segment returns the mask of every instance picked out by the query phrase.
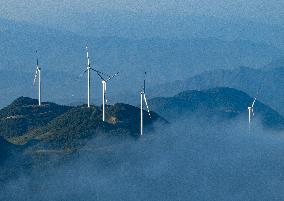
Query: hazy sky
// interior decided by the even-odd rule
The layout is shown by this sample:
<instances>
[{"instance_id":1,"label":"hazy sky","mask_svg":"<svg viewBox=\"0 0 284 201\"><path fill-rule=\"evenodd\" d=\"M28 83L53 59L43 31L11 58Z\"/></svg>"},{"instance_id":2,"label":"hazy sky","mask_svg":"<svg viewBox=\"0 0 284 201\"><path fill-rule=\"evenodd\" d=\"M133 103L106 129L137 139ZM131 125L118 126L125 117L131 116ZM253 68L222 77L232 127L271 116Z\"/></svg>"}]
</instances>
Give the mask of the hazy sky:
<instances>
[{"instance_id":1,"label":"hazy sky","mask_svg":"<svg viewBox=\"0 0 284 201\"><path fill-rule=\"evenodd\" d=\"M267 23L275 23L282 24L284 16L284 0L212 0L144 0L87 0L83 1L79 0L60 0L62 1L54 0L1 0L0 11L0 17L36 22L44 21L51 17L53 19L57 17L68 16L75 12L92 12L105 9L116 10L125 10L135 12L159 13L159 12L175 14L207 15L211 15L219 17L230 16L249 18L253 20L263 20Z\"/></svg>"}]
</instances>

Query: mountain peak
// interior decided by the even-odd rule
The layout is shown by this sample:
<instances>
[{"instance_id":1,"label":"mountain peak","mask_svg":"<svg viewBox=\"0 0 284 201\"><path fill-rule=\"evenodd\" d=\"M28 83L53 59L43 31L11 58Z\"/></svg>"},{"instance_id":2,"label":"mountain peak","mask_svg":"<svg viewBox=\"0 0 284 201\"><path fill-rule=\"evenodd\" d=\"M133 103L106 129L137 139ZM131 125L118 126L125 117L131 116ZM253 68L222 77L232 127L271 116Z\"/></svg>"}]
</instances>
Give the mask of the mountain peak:
<instances>
[{"instance_id":1,"label":"mountain peak","mask_svg":"<svg viewBox=\"0 0 284 201\"><path fill-rule=\"evenodd\" d=\"M24 97L22 96L18 98L11 103L11 105L16 106L21 106L34 105L38 104L38 100L37 99L33 99L28 97Z\"/></svg>"},{"instance_id":2,"label":"mountain peak","mask_svg":"<svg viewBox=\"0 0 284 201\"><path fill-rule=\"evenodd\" d=\"M140 108L131 105L120 103L113 105L106 105L106 121L102 122L102 107L93 105L89 108L85 105L77 106L75 107L58 105L54 103L46 103L41 106L33 106L37 104L37 100L25 97L21 97L17 99L10 105L0 110L0 135L12 141L16 144L25 144L35 140L39 142L34 146L45 147L51 147L57 149L81 147L84 142L89 139L105 133L108 134L102 136L107 136L111 135L124 137L130 136L134 137L139 135L140 129ZM166 123L168 122L154 112L151 112L151 119L145 110L144 111L144 126L146 130L153 130L153 123L159 120Z\"/></svg>"},{"instance_id":3,"label":"mountain peak","mask_svg":"<svg viewBox=\"0 0 284 201\"><path fill-rule=\"evenodd\" d=\"M149 101L153 109L163 116L170 119L177 119L185 116L201 114L206 116L204 117L218 117L222 119L228 119L228 120L241 115L246 118L248 106L252 104L253 98L248 95L242 91L233 88L223 87L218 87L214 88L200 91L192 90L182 92L175 96L167 98L164 97L152 99ZM283 129L284 127L284 117L268 106L262 103L257 100L255 104L254 110L256 114L261 120L264 126L268 128Z\"/></svg>"},{"instance_id":4,"label":"mountain peak","mask_svg":"<svg viewBox=\"0 0 284 201\"><path fill-rule=\"evenodd\" d=\"M19 97L11 103L11 104L0 110L0 135L6 138L22 135L28 131L34 128L45 124L57 116L66 112L71 107L58 105L53 103L45 103L39 107L38 104L38 100L26 97Z\"/></svg>"}]
</instances>

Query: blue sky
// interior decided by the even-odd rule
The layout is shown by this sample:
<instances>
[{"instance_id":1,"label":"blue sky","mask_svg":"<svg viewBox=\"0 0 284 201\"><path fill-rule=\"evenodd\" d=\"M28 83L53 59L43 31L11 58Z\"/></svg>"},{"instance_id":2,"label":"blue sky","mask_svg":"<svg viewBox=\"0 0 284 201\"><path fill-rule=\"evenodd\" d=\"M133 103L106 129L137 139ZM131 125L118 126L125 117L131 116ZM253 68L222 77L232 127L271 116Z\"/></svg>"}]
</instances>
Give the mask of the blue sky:
<instances>
[{"instance_id":1,"label":"blue sky","mask_svg":"<svg viewBox=\"0 0 284 201\"><path fill-rule=\"evenodd\" d=\"M150 0L89 0L82 1L76 0L8 0L1 0L0 11L0 17L26 21L36 23L59 18L63 16L71 16L72 13L91 12L108 9L109 10L114 10L147 13L166 13L175 15L179 14L196 15L206 15L220 17L238 17L247 18L251 20L262 21L266 23L280 24L283 25L284 13L284 1L282 0L231 0L158 0L154 1Z\"/></svg>"}]
</instances>

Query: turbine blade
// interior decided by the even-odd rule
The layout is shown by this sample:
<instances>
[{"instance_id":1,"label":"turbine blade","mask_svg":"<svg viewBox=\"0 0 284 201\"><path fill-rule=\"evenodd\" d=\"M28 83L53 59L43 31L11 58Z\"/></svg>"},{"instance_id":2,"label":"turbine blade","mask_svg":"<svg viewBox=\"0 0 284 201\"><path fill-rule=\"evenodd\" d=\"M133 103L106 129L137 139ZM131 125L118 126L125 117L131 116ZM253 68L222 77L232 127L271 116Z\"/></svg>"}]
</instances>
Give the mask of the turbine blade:
<instances>
[{"instance_id":1,"label":"turbine blade","mask_svg":"<svg viewBox=\"0 0 284 201\"><path fill-rule=\"evenodd\" d=\"M145 93L144 96L144 100L147 108L147 112L148 112L150 119L151 117L150 111L146 97Z\"/></svg>"},{"instance_id":2,"label":"turbine blade","mask_svg":"<svg viewBox=\"0 0 284 201\"><path fill-rule=\"evenodd\" d=\"M89 55L88 46L86 44L86 55L87 59L89 59Z\"/></svg>"},{"instance_id":3,"label":"turbine blade","mask_svg":"<svg viewBox=\"0 0 284 201\"><path fill-rule=\"evenodd\" d=\"M38 69L36 69L35 75L33 83L34 86L37 78L38 73Z\"/></svg>"},{"instance_id":4,"label":"turbine blade","mask_svg":"<svg viewBox=\"0 0 284 201\"><path fill-rule=\"evenodd\" d=\"M102 77L101 73L102 74L101 72L92 68L89 68L92 70L97 73L97 74L103 82L104 81L106 80Z\"/></svg>"},{"instance_id":5,"label":"turbine blade","mask_svg":"<svg viewBox=\"0 0 284 201\"><path fill-rule=\"evenodd\" d=\"M37 49L35 52L37 57L37 61L36 65L38 68L39 64L38 53Z\"/></svg>"},{"instance_id":6,"label":"turbine blade","mask_svg":"<svg viewBox=\"0 0 284 201\"><path fill-rule=\"evenodd\" d=\"M91 68L91 70L95 71L100 77L102 80L106 81L103 77L103 76L110 77L108 74L102 72L95 69Z\"/></svg>"},{"instance_id":7,"label":"turbine blade","mask_svg":"<svg viewBox=\"0 0 284 201\"><path fill-rule=\"evenodd\" d=\"M144 76L144 80L143 89L144 93L146 93L146 82L147 72L145 72Z\"/></svg>"},{"instance_id":8,"label":"turbine blade","mask_svg":"<svg viewBox=\"0 0 284 201\"><path fill-rule=\"evenodd\" d=\"M109 77L106 81L106 82L112 79L117 76L118 76L119 72L115 73L114 75L110 76Z\"/></svg>"},{"instance_id":9,"label":"turbine blade","mask_svg":"<svg viewBox=\"0 0 284 201\"><path fill-rule=\"evenodd\" d=\"M87 67L90 67L90 59L89 55L88 46L86 44L86 51L87 63Z\"/></svg>"},{"instance_id":10,"label":"turbine blade","mask_svg":"<svg viewBox=\"0 0 284 201\"><path fill-rule=\"evenodd\" d=\"M254 100L252 104L252 108L253 108L256 101L256 98L254 98Z\"/></svg>"},{"instance_id":11,"label":"turbine blade","mask_svg":"<svg viewBox=\"0 0 284 201\"><path fill-rule=\"evenodd\" d=\"M106 95L107 88L106 84L107 85L105 81L104 88L104 93L106 104L108 101Z\"/></svg>"},{"instance_id":12,"label":"turbine blade","mask_svg":"<svg viewBox=\"0 0 284 201\"><path fill-rule=\"evenodd\" d=\"M86 47L86 52L87 58L89 58L88 47L87 45Z\"/></svg>"},{"instance_id":13,"label":"turbine blade","mask_svg":"<svg viewBox=\"0 0 284 201\"><path fill-rule=\"evenodd\" d=\"M108 103L108 100L105 93L104 97L105 95L105 102Z\"/></svg>"}]
</instances>

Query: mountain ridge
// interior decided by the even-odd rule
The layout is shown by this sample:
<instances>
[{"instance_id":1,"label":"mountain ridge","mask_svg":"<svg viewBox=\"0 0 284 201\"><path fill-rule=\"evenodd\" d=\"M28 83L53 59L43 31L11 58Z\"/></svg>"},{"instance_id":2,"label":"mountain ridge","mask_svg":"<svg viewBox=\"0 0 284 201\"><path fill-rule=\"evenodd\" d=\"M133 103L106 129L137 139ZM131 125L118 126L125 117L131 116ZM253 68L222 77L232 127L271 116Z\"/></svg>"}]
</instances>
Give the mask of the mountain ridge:
<instances>
[{"instance_id":1,"label":"mountain ridge","mask_svg":"<svg viewBox=\"0 0 284 201\"><path fill-rule=\"evenodd\" d=\"M89 138L93 138L102 133L104 133L108 136L122 136L122 138L136 138L139 136L140 128L140 109L131 105L120 103L113 105L106 105L106 121L102 122L102 107L93 105L89 108L85 105L75 107L58 105L54 103L44 102L39 107L37 100L25 97L20 97L14 101L8 106L0 110L0 135L12 142L16 144L28 144L31 142L31 147L52 147L58 149L81 147ZM144 125L146 130L154 130L153 122L167 123L167 121L154 112L151 112L151 119L145 110L144 113Z\"/></svg>"},{"instance_id":2,"label":"mountain ridge","mask_svg":"<svg viewBox=\"0 0 284 201\"><path fill-rule=\"evenodd\" d=\"M149 89L150 93L156 96L173 96L178 93L182 91L191 90L202 90L217 87L228 87L237 89L245 92L251 96L256 97L263 102L276 110L283 115L284 111L282 106L282 102L284 101L283 91L284 87L283 77L284 73L284 65L283 67L265 68L260 69L256 69L248 67L240 67L236 69L228 70L222 69L204 72L200 74L190 77L188 79L171 82L165 84L159 85L154 89L154 88Z\"/></svg>"},{"instance_id":3,"label":"mountain ridge","mask_svg":"<svg viewBox=\"0 0 284 201\"><path fill-rule=\"evenodd\" d=\"M148 100L154 110L169 120L178 119L182 117L187 116L199 115L199 117L213 118L217 117L217 122L221 120L234 119L237 117L242 116L243 118L247 118L248 112L248 107L253 103L253 98L246 94L245 92L231 88L223 87L219 87L206 90L191 90L182 92L172 97L160 97ZM274 110L262 103L257 100L255 104L254 110L256 117L260 118L262 123L264 127L268 128L284 130L284 117L282 116Z\"/></svg>"}]
</instances>

